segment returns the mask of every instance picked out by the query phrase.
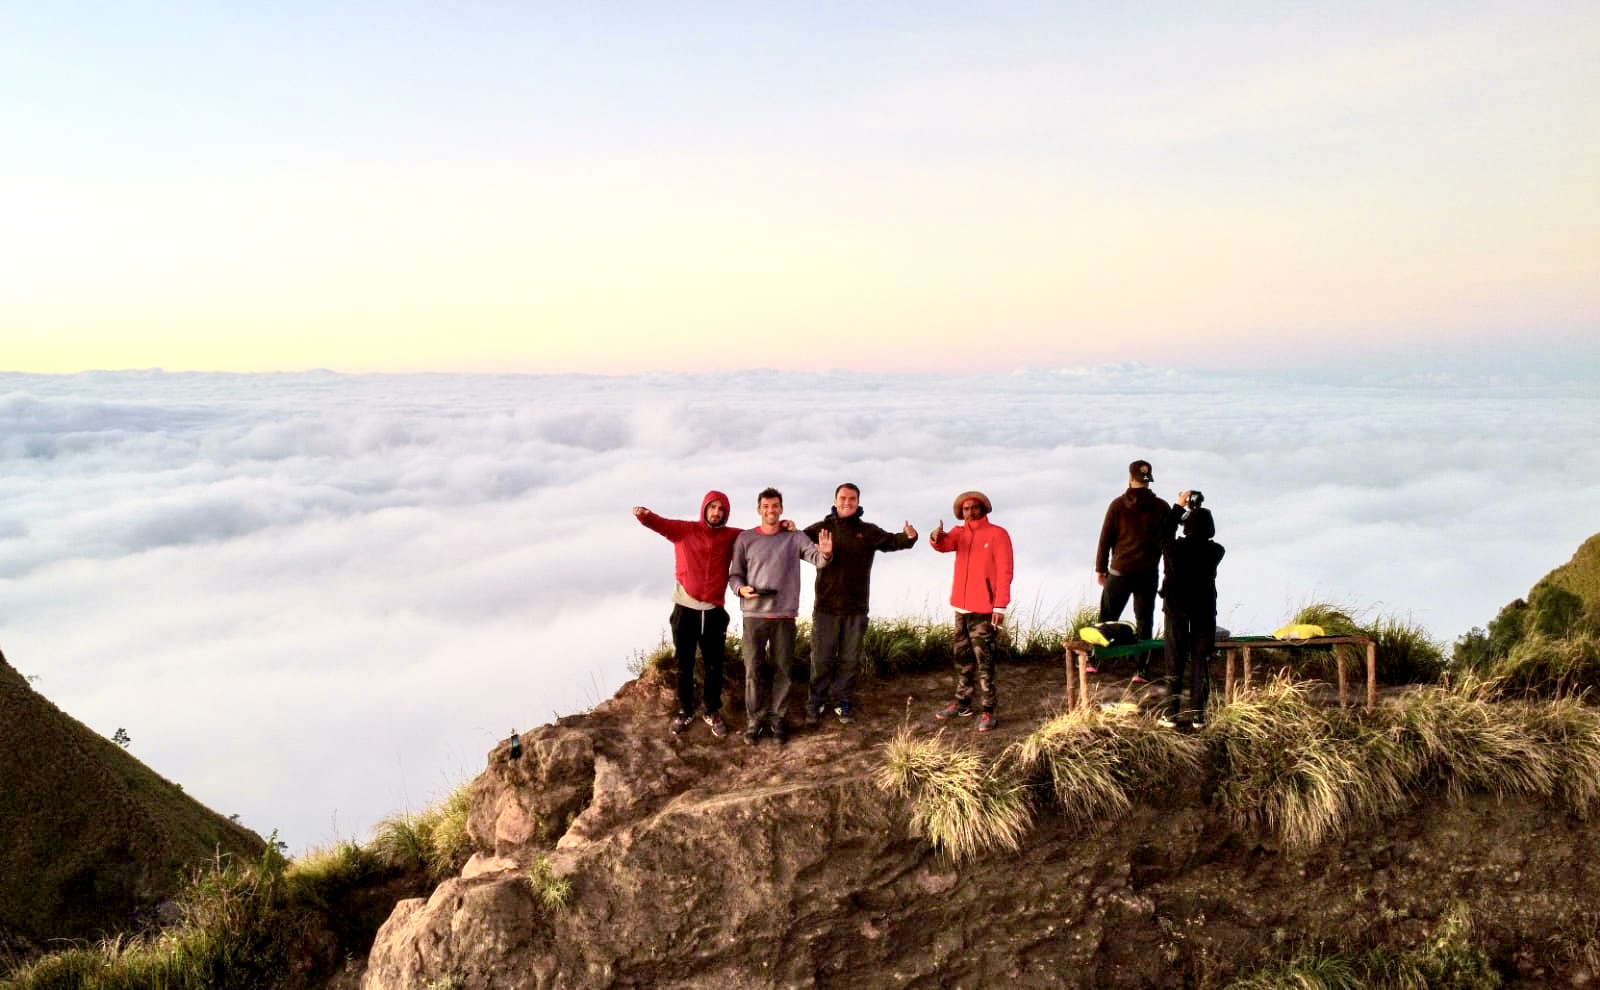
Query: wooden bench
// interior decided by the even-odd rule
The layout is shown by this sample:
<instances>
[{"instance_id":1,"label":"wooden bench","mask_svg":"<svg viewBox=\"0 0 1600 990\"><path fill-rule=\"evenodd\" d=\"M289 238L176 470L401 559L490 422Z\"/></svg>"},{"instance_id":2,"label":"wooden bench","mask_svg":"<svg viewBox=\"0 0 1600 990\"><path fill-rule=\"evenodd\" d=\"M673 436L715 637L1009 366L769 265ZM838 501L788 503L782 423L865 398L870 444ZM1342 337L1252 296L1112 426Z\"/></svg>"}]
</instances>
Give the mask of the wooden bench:
<instances>
[{"instance_id":1,"label":"wooden bench","mask_svg":"<svg viewBox=\"0 0 1600 990\"><path fill-rule=\"evenodd\" d=\"M1272 649L1330 648L1342 645L1364 645L1366 656L1366 711L1372 711L1377 703L1376 641L1368 636L1327 636L1296 640L1282 640L1267 636L1240 636L1216 641L1216 648L1225 655L1224 698L1231 700L1235 694L1235 654L1242 660L1242 682L1247 687L1252 677L1252 650ZM1088 665L1091 657L1097 661L1107 661L1135 654L1164 648L1164 640L1148 640L1112 647L1099 647L1079 639L1069 637L1064 640L1066 684L1065 700L1067 707L1087 707L1089 698ZM1341 708L1348 704L1347 673L1343 662L1336 662L1337 680Z\"/></svg>"}]
</instances>

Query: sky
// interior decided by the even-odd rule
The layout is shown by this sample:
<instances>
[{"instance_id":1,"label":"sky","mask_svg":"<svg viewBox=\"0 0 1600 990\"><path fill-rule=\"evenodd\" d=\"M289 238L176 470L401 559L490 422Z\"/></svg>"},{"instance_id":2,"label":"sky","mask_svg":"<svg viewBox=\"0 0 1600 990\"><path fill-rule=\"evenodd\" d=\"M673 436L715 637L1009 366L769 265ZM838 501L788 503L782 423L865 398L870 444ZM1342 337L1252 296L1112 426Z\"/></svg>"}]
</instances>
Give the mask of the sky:
<instances>
[{"instance_id":1,"label":"sky","mask_svg":"<svg viewBox=\"0 0 1600 990\"><path fill-rule=\"evenodd\" d=\"M1600 124L1600 10L1590 3L1063 4L876 4L146 3L8 3L0 13L0 369L53 374L100 369L623 374L755 368L998 372L1122 362L1217 371L1414 366L1549 373L1600 359Z\"/></svg>"},{"instance_id":2,"label":"sky","mask_svg":"<svg viewBox=\"0 0 1600 990\"><path fill-rule=\"evenodd\" d=\"M379 818L423 808L479 772L497 741L606 700L666 633L673 579L672 546L632 518L632 505L693 519L708 488L731 494L733 526L754 526L756 493L774 484L800 526L824 517L839 482L858 484L866 518L890 529L909 521L925 536L915 548L879 558L873 577L873 614L948 621L951 563L924 539L964 489L986 491L1016 547L1013 623L1061 628L1077 607L1097 600L1092 561L1102 517L1136 456L1153 462L1158 495L1203 489L1227 554L1219 573L1219 622L1241 634L1270 633L1312 599L1419 624L1444 643L1490 619L1600 527L1600 391L1588 384L1414 375L1345 385L1113 365L988 375L768 371L601 376L92 373L64 377L0 373L0 650L52 703L107 737L124 728L133 754L216 810L300 848L368 837Z\"/></svg>"}]
</instances>

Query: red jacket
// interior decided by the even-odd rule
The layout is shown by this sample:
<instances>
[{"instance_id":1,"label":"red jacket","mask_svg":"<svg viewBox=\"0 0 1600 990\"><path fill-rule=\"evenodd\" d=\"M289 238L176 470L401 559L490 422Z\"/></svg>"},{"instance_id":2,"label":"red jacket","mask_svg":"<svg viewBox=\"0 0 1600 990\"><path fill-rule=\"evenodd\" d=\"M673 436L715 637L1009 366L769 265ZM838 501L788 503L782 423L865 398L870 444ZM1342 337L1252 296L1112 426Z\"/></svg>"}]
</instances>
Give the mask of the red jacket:
<instances>
[{"instance_id":1,"label":"red jacket","mask_svg":"<svg viewBox=\"0 0 1600 990\"><path fill-rule=\"evenodd\" d=\"M950 601L952 606L968 612L989 613L1009 606L1013 573L1013 557L1011 541L1006 530L990 522L986 517L965 522L944 533L941 539L931 541L930 545L939 552L956 552L953 586Z\"/></svg>"},{"instance_id":2,"label":"red jacket","mask_svg":"<svg viewBox=\"0 0 1600 990\"><path fill-rule=\"evenodd\" d=\"M702 501L699 521L669 519L649 511L638 517L640 523L669 539L675 547L675 578L690 597L707 604L722 605L727 588L728 572L734 543L741 530L726 524L714 527L705 521L706 508L714 500L722 502L726 511L731 511L731 503L725 494L714 490L706 493Z\"/></svg>"}]
</instances>

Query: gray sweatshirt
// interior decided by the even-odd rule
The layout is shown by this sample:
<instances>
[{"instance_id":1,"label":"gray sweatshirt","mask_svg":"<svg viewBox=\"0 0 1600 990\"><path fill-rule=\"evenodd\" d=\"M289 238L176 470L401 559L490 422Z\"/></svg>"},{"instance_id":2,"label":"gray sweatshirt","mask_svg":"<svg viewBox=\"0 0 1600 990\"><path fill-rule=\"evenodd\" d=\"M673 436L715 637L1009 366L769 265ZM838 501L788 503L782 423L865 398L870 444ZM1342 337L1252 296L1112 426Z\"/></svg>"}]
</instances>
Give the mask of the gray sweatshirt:
<instances>
[{"instance_id":1,"label":"gray sweatshirt","mask_svg":"<svg viewBox=\"0 0 1600 990\"><path fill-rule=\"evenodd\" d=\"M758 528L743 530L735 540L729 571L729 586L736 594L741 586L749 585L759 590L774 590L774 594L740 599L742 614L749 618L794 618L798 615L801 580L800 559L804 559L820 569L829 562L806 534L799 531L781 531L771 535L763 534Z\"/></svg>"}]
</instances>

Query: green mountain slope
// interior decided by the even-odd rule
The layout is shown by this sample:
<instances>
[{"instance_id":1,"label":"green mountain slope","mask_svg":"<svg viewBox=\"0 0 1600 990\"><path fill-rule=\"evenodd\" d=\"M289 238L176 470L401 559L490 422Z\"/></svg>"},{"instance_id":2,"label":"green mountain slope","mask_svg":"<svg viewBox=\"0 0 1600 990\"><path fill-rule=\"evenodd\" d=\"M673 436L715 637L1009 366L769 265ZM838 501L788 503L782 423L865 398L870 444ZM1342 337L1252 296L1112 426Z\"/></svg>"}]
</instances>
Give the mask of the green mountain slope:
<instances>
[{"instance_id":1,"label":"green mountain slope","mask_svg":"<svg viewBox=\"0 0 1600 990\"><path fill-rule=\"evenodd\" d=\"M260 837L199 804L116 745L67 715L39 694L0 654L0 926L36 939L88 937L126 929L177 888L186 869L222 853L257 856L264 846Z\"/></svg>"}]
</instances>

